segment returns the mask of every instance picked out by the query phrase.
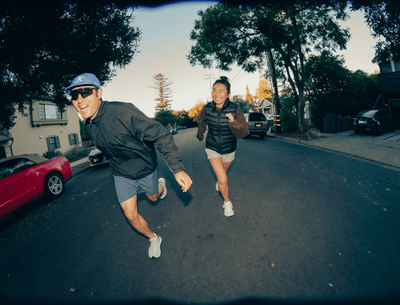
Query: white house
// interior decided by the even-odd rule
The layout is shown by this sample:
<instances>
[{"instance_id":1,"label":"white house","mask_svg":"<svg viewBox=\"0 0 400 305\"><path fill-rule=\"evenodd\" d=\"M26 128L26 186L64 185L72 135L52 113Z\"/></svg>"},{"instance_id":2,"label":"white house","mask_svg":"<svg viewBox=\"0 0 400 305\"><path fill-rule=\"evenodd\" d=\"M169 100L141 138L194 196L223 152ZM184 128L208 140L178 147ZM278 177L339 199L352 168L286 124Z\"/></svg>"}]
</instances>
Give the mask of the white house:
<instances>
[{"instance_id":1,"label":"white house","mask_svg":"<svg viewBox=\"0 0 400 305\"><path fill-rule=\"evenodd\" d=\"M257 112L262 113L267 116L269 114L275 114L275 106L273 103L273 99L271 98L265 98L260 101L262 102L256 102L255 105L253 112Z\"/></svg>"},{"instance_id":2,"label":"white house","mask_svg":"<svg viewBox=\"0 0 400 305\"><path fill-rule=\"evenodd\" d=\"M59 151L64 153L70 150L76 146L80 146L81 141L80 136L80 128L79 119L76 111L73 106L66 106L64 112L61 112L55 104L49 101L41 100L33 100L31 108L26 110L27 117L16 111L15 125L7 132L0 133L0 158L10 157L10 156L29 153L36 153L41 155L49 151Z\"/></svg>"}]
</instances>

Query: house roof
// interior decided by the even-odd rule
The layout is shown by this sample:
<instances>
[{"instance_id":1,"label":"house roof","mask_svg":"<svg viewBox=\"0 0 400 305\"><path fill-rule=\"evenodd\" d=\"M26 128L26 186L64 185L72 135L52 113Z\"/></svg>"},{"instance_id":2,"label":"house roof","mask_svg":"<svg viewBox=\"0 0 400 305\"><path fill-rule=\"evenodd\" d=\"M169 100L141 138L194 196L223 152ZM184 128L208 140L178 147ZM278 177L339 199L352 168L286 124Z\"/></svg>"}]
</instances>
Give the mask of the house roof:
<instances>
[{"instance_id":1,"label":"house roof","mask_svg":"<svg viewBox=\"0 0 400 305\"><path fill-rule=\"evenodd\" d=\"M271 98L265 98L257 105L255 106L258 107L264 107L273 105L272 103L273 99Z\"/></svg>"}]
</instances>

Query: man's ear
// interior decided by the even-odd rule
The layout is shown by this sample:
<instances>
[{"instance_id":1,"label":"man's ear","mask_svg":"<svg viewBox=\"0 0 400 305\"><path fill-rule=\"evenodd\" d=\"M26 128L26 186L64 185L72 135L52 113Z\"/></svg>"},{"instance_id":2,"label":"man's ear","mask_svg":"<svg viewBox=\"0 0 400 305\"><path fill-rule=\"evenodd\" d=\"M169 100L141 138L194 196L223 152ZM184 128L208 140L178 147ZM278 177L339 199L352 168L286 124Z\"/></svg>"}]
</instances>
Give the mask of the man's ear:
<instances>
[{"instance_id":1,"label":"man's ear","mask_svg":"<svg viewBox=\"0 0 400 305\"><path fill-rule=\"evenodd\" d=\"M101 99L102 97L102 88L99 88L97 91L97 95L98 99Z\"/></svg>"}]
</instances>

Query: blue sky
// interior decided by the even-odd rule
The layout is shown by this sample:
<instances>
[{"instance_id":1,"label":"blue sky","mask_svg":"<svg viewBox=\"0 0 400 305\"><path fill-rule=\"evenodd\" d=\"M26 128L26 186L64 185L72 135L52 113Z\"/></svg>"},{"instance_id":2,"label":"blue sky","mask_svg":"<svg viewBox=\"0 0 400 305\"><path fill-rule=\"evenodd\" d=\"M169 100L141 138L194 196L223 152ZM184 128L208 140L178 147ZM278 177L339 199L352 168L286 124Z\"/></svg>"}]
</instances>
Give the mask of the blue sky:
<instances>
[{"instance_id":1,"label":"blue sky","mask_svg":"<svg viewBox=\"0 0 400 305\"><path fill-rule=\"evenodd\" d=\"M172 83L172 110L188 110L195 106L199 101L205 102L210 95L210 80L205 76L212 74L211 82L223 75L230 79L232 95L245 95L247 85L251 94L255 94L260 78L260 73L244 73L237 65L232 66L232 70L228 72L215 69L204 69L200 66L192 67L186 57L189 53L192 42L190 36L195 20L200 18L196 13L200 10L205 10L213 2L185 2L168 5L157 8L140 7L134 11L135 20L133 24L141 29L142 36L137 53L131 63L123 69L117 71L117 75L108 83L103 86L103 100L132 102L149 117L153 117L156 103L157 91L153 88L152 77L159 73L164 74ZM350 29L351 37L347 45L347 50L336 52L340 55L344 55L346 68L354 71L358 69L371 73L379 69L378 65L370 63L374 56L374 49L375 41L364 21L362 12L353 12L347 22L341 23L342 27Z\"/></svg>"}]
</instances>

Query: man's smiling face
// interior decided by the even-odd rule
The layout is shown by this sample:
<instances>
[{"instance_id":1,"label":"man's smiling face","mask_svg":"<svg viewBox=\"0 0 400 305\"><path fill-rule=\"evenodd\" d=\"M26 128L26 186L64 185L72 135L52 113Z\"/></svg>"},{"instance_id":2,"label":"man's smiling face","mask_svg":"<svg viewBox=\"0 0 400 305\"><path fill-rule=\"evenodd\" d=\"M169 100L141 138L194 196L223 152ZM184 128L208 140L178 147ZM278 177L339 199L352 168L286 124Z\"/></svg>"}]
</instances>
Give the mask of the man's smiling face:
<instances>
[{"instance_id":1,"label":"man's smiling face","mask_svg":"<svg viewBox=\"0 0 400 305\"><path fill-rule=\"evenodd\" d=\"M99 109L101 102L102 93L102 89L99 89L93 86L80 86L72 89L71 94L75 91L79 91L85 88L89 88L93 89L91 94L83 98L80 93L76 99L72 98L72 102L75 108L81 115L85 119L93 119L96 115Z\"/></svg>"}]
</instances>

